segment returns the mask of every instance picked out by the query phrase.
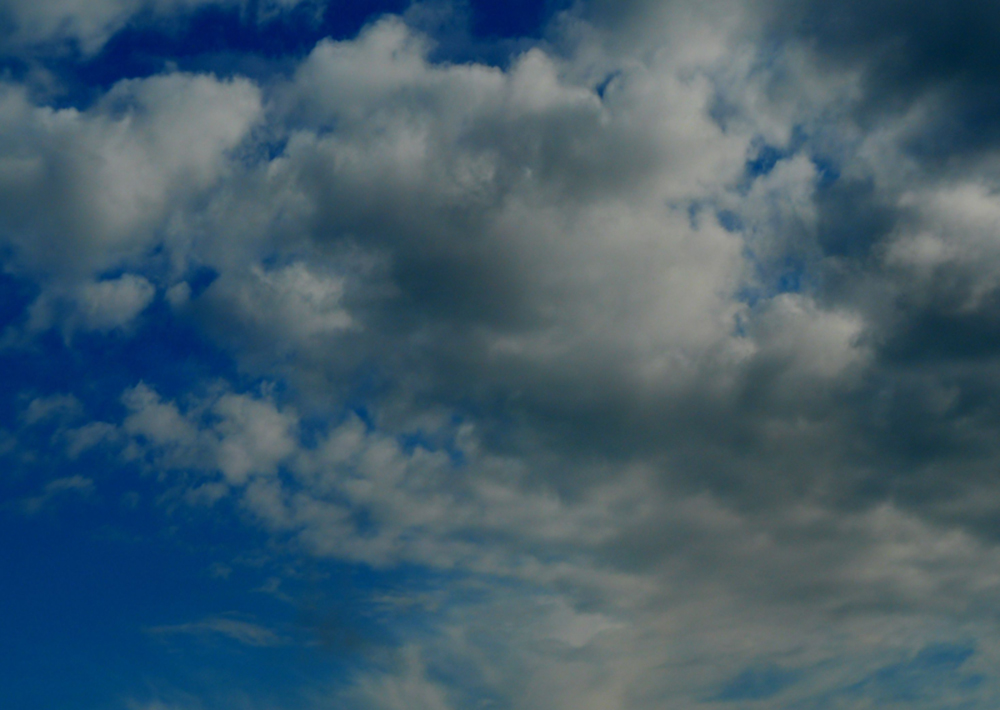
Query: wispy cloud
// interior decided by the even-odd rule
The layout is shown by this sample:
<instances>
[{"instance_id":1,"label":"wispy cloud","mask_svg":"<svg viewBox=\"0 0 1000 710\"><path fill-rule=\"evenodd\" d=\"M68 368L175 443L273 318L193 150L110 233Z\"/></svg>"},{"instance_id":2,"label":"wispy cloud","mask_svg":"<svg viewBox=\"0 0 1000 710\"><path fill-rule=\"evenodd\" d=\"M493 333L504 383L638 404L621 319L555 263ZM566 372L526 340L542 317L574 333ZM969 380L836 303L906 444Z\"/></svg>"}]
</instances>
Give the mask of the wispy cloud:
<instances>
[{"instance_id":1,"label":"wispy cloud","mask_svg":"<svg viewBox=\"0 0 1000 710\"><path fill-rule=\"evenodd\" d=\"M31 515L35 514L67 495L73 494L85 498L92 496L95 490L94 483L91 479L78 475L56 479L47 483L39 495L25 498L20 501L20 507L26 514Z\"/></svg>"},{"instance_id":2,"label":"wispy cloud","mask_svg":"<svg viewBox=\"0 0 1000 710\"><path fill-rule=\"evenodd\" d=\"M281 646L289 643L288 639L270 629L255 623L230 617L217 616L208 618L195 622L150 627L145 630L151 634L163 636L178 635L210 636L217 635L230 639L249 646L260 647L270 647Z\"/></svg>"}]
</instances>

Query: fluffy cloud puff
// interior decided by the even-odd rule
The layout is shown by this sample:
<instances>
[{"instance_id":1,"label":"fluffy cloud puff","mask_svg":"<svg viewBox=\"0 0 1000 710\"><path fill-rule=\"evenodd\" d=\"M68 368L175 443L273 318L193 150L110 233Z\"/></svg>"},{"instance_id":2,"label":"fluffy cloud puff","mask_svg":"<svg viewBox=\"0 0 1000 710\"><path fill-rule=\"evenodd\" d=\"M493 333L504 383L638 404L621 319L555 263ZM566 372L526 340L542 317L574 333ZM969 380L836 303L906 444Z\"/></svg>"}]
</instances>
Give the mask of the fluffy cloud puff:
<instances>
[{"instance_id":1,"label":"fluffy cloud puff","mask_svg":"<svg viewBox=\"0 0 1000 710\"><path fill-rule=\"evenodd\" d=\"M260 113L259 90L246 80L219 81L213 77L175 74L119 83L98 104L84 112L71 109L58 110L32 105L22 88L8 84L3 87L0 105L4 136L0 160L5 234L17 251L17 259L37 273L86 273L115 267L153 245L169 212L218 180L226 168L225 154L237 145Z\"/></svg>"}]
</instances>

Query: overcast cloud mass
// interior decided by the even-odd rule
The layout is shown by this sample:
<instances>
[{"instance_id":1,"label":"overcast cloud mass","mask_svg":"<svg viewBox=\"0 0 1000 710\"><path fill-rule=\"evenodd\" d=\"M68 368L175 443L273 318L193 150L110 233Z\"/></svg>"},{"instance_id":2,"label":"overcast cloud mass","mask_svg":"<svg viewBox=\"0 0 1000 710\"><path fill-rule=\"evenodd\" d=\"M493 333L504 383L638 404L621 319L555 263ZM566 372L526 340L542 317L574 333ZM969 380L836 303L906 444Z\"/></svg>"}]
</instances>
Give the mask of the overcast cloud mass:
<instances>
[{"instance_id":1,"label":"overcast cloud mass","mask_svg":"<svg viewBox=\"0 0 1000 710\"><path fill-rule=\"evenodd\" d=\"M1000 93L1000 5L983 1L644 0L488 3L285 0L0 0L0 527L0 605L7 609L0 678L15 707L145 710L461 710L988 709L1000 705Z\"/></svg>"}]
</instances>

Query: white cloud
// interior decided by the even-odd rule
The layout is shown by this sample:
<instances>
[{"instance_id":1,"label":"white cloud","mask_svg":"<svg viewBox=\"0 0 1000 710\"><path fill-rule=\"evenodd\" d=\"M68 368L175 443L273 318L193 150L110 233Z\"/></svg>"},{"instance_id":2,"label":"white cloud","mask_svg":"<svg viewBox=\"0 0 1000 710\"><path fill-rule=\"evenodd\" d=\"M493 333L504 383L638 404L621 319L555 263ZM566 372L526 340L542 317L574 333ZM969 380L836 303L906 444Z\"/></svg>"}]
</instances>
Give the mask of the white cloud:
<instances>
[{"instance_id":1,"label":"white cloud","mask_svg":"<svg viewBox=\"0 0 1000 710\"><path fill-rule=\"evenodd\" d=\"M316 271L299 261L287 266L267 270L254 264L245 272L226 273L216 281L196 306L192 305L189 310L201 314L202 319L218 324L214 329L216 336L248 356L256 352L271 353L280 359L305 350L324 351L333 346L337 336L356 325L342 302L345 290L345 277Z\"/></svg>"},{"instance_id":2,"label":"white cloud","mask_svg":"<svg viewBox=\"0 0 1000 710\"><path fill-rule=\"evenodd\" d=\"M781 294L770 301L754 321L754 339L759 345L759 357L784 359L783 375L791 379L801 377L834 378L850 366L862 363L866 355L865 350L858 342L864 326L860 317L849 313L823 312L807 297L796 294Z\"/></svg>"},{"instance_id":3,"label":"white cloud","mask_svg":"<svg viewBox=\"0 0 1000 710\"><path fill-rule=\"evenodd\" d=\"M165 468L207 470L221 472L226 482L235 485L245 484L251 476L275 474L278 466L296 452L295 432L298 420L294 413L279 411L270 400L222 392L198 403L197 407L183 413L174 402L165 402L149 387L141 383L123 393L122 400L129 412L121 427L133 442L126 450L128 457L152 456L154 465Z\"/></svg>"},{"instance_id":4,"label":"white cloud","mask_svg":"<svg viewBox=\"0 0 1000 710\"><path fill-rule=\"evenodd\" d=\"M0 142L0 195L4 216L1 222L19 263L36 275L87 276L139 257L152 246L164 219L192 196L213 185L226 171L226 154L242 140L260 113L259 91L247 80L220 81L210 76L173 74L120 82L102 100L85 112L32 105L23 89L7 84L0 87L0 120L4 137Z\"/></svg>"},{"instance_id":5,"label":"white cloud","mask_svg":"<svg viewBox=\"0 0 1000 710\"><path fill-rule=\"evenodd\" d=\"M198 436L197 429L181 415L176 406L171 403L163 404L155 392L145 385L141 383L123 394L122 400L130 413L123 423L125 431L133 435L140 435L155 445L166 447L175 446L186 448L194 445Z\"/></svg>"},{"instance_id":6,"label":"white cloud","mask_svg":"<svg viewBox=\"0 0 1000 710\"><path fill-rule=\"evenodd\" d=\"M119 439L120 431L115 425L105 422L92 422L79 428L66 430L67 446L67 455L72 459L79 457L82 453L106 442L114 442Z\"/></svg>"},{"instance_id":7,"label":"white cloud","mask_svg":"<svg viewBox=\"0 0 1000 710\"><path fill-rule=\"evenodd\" d=\"M164 636L175 635L192 635L199 636L217 634L246 645L258 647L271 647L285 645L288 641L273 630L249 621L223 616L207 618L197 622L152 627L146 630L152 634Z\"/></svg>"},{"instance_id":8,"label":"white cloud","mask_svg":"<svg viewBox=\"0 0 1000 710\"><path fill-rule=\"evenodd\" d=\"M958 307L973 311L1000 286L1000 255L994 237L1000 222L1000 201L992 190L983 184L968 183L932 188L903 194L900 199L900 206L916 213L912 226L902 228L887 247L885 256L888 266L903 270L910 283L906 288L919 298L922 291L928 299L939 295L938 288L963 290Z\"/></svg>"},{"instance_id":9,"label":"white cloud","mask_svg":"<svg viewBox=\"0 0 1000 710\"><path fill-rule=\"evenodd\" d=\"M278 411L269 401L261 402L245 396L227 394L222 396L212 407L212 412L222 419L215 428L219 440L217 453L218 467L231 483L243 483L251 473L274 473L278 464L295 452L297 443L295 436L297 418L292 414Z\"/></svg>"},{"instance_id":10,"label":"white cloud","mask_svg":"<svg viewBox=\"0 0 1000 710\"><path fill-rule=\"evenodd\" d=\"M57 286L41 294L29 308L26 329L28 334L34 334L58 326L67 338L78 330L105 331L127 327L154 300L156 288L146 278L133 274L124 274L116 279L86 282L74 285L67 289Z\"/></svg>"},{"instance_id":11,"label":"white cloud","mask_svg":"<svg viewBox=\"0 0 1000 710\"><path fill-rule=\"evenodd\" d=\"M63 418L72 418L82 413L82 406L78 399L72 395L64 394L32 399L25 410L21 413L21 418L26 425L30 426L54 417Z\"/></svg>"},{"instance_id":12,"label":"white cloud","mask_svg":"<svg viewBox=\"0 0 1000 710\"><path fill-rule=\"evenodd\" d=\"M122 326L130 322L149 305L155 294L155 288L147 279L130 274L126 274L114 280L85 284L80 291L79 302L79 312L84 325L90 329L105 330Z\"/></svg>"},{"instance_id":13,"label":"white cloud","mask_svg":"<svg viewBox=\"0 0 1000 710\"><path fill-rule=\"evenodd\" d=\"M78 475L55 479L47 483L39 495L26 498L20 501L21 508L28 515L36 514L51 503L55 499L60 498L68 494L73 493L85 498L93 494L95 486L91 479Z\"/></svg>"}]
</instances>

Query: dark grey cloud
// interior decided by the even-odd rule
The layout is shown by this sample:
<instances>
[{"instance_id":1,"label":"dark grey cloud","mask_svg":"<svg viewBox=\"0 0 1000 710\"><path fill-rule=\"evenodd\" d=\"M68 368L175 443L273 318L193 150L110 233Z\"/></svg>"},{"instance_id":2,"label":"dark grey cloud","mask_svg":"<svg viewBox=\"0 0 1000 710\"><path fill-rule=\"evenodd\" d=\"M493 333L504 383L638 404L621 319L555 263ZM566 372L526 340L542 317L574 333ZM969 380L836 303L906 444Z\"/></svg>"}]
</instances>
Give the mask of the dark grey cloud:
<instances>
[{"instance_id":1,"label":"dark grey cloud","mask_svg":"<svg viewBox=\"0 0 1000 710\"><path fill-rule=\"evenodd\" d=\"M836 3L810 2L776 2L768 8L768 30L781 41L803 42L831 66L860 72L864 94L855 114L862 123L873 126L882 115L903 113L918 102L929 102L934 109L922 126L906 135L905 143L908 153L931 165L941 166L960 158L973 158L977 152L994 145L998 137L998 104L991 88L997 82L1000 63L996 40L1000 25L1000 13L994 3L974 1L953 6L934 2L901 2L894 0L863 2L853 1Z\"/></svg>"}]
</instances>

